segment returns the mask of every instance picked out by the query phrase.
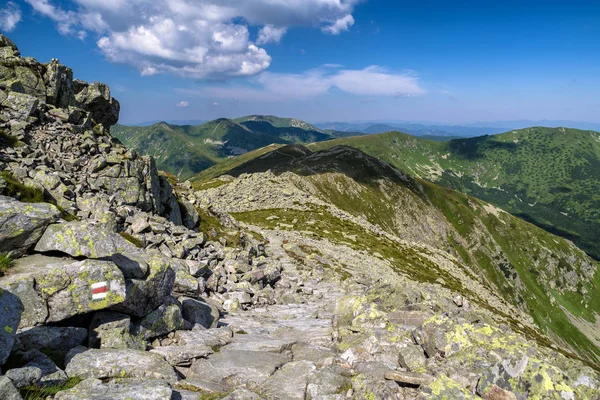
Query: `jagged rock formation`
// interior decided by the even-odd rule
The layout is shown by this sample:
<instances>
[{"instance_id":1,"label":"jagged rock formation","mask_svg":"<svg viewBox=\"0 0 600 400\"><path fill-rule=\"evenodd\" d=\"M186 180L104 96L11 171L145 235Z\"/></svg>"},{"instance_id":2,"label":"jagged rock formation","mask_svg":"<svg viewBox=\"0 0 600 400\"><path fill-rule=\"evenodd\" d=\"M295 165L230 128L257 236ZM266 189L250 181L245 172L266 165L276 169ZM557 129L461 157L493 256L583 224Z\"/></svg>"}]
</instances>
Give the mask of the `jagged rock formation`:
<instances>
[{"instance_id":1,"label":"jagged rock formation","mask_svg":"<svg viewBox=\"0 0 600 400\"><path fill-rule=\"evenodd\" d=\"M522 332L532 332L533 322L463 270L452 256L434 246L390 239L392 234L363 218L356 217L301 187L302 175L262 173L220 180L216 189L194 191L190 182L173 186L155 169L153 161L121 146L106 131L118 116L118 106L106 86L75 81L70 70L54 61L47 65L19 55L15 45L0 34L0 256L13 264L0 279L0 398L19 399L24 395L47 396L43 388L62 389L50 399L197 399L206 394L221 399L295 399L330 400L353 399L535 398L592 399L600 395L600 375L580 360L562 354L541 335L537 342ZM266 208L281 207L290 215L315 205L313 225L330 215L367 226L360 238L350 232L338 241L310 233L310 221L278 221L276 229L264 221L277 221L282 215L265 215L257 227L245 212L264 212ZM355 242L374 243L371 238L414 255L402 261L416 270L438 266L439 279L419 280L398 269L377 249L356 248ZM497 310L512 314L515 323L509 326L494 316ZM471 286L446 287L462 273ZM472 300L477 296L491 296L485 303ZM406 176L395 171L397 180Z\"/></svg>"}]
</instances>

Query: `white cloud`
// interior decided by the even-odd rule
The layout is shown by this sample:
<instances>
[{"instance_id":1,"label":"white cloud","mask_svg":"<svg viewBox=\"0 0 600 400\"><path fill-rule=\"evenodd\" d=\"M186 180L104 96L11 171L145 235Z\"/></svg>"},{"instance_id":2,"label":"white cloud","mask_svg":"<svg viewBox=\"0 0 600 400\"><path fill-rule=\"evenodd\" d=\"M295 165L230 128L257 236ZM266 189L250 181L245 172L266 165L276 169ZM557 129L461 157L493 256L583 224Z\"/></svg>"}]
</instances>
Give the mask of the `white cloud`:
<instances>
[{"instance_id":1,"label":"white cloud","mask_svg":"<svg viewBox=\"0 0 600 400\"><path fill-rule=\"evenodd\" d=\"M355 23L354 19L352 15L348 14L338 19L330 25L323 27L322 30L329 33L336 35L344 31L347 31Z\"/></svg>"},{"instance_id":2,"label":"white cloud","mask_svg":"<svg viewBox=\"0 0 600 400\"><path fill-rule=\"evenodd\" d=\"M259 35L256 43L260 45L268 43L279 43L286 32L287 28L283 27L283 28L274 27L273 25L267 25L260 29Z\"/></svg>"},{"instance_id":3,"label":"white cloud","mask_svg":"<svg viewBox=\"0 0 600 400\"><path fill-rule=\"evenodd\" d=\"M418 77L413 73L408 72L394 73L377 66L372 66L358 70L345 69L341 66L333 64L325 64L324 66L298 74L284 74L264 72L251 80L252 85L248 86L237 85L215 86L206 86L201 89L180 89L179 92L207 97L228 98L237 98L245 100L268 101L276 101L313 98L325 94L333 88L337 88L343 92L354 95L369 96L406 97L425 94L425 90L420 86ZM367 101L374 101L371 97Z\"/></svg>"},{"instance_id":4,"label":"white cloud","mask_svg":"<svg viewBox=\"0 0 600 400\"><path fill-rule=\"evenodd\" d=\"M72 0L69 4L58 0L26 0L36 12L53 20L61 34L72 34L84 39L90 33L97 34L96 44L109 61L135 66L143 76L166 73L193 78L222 78L258 75L270 66L271 58L261 45L280 42L290 28L301 26L318 27L324 32L338 34L347 29L355 22L352 13L357 3L364 0L132 0ZM260 27L256 38L250 37L249 27Z\"/></svg>"},{"instance_id":5,"label":"white cloud","mask_svg":"<svg viewBox=\"0 0 600 400\"><path fill-rule=\"evenodd\" d=\"M185 108L189 106L189 102L187 101L181 101L176 104L176 107L181 108Z\"/></svg>"},{"instance_id":6,"label":"white cloud","mask_svg":"<svg viewBox=\"0 0 600 400\"><path fill-rule=\"evenodd\" d=\"M213 102L212 104L215 106L219 106L221 104L218 102Z\"/></svg>"},{"instance_id":7,"label":"white cloud","mask_svg":"<svg viewBox=\"0 0 600 400\"><path fill-rule=\"evenodd\" d=\"M361 70L342 70L332 78L335 85L340 89L346 92L359 95L376 95L399 96L406 96L423 94L424 90L419 86L417 77L410 73L392 74L388 73L383 69L377 66L371 66Z\"/></svg>"},{"instance_id":8,"label":"white cloud","mask_svg":"<svg viewBox=\"0 0 600 400\"><path fill-rule=\"evenodd\" d=\"M11 32L21 20L21 8L15 3L9 0L4 8L0 9L0 29L7 32Z\"/></svg>"}]
</instances>

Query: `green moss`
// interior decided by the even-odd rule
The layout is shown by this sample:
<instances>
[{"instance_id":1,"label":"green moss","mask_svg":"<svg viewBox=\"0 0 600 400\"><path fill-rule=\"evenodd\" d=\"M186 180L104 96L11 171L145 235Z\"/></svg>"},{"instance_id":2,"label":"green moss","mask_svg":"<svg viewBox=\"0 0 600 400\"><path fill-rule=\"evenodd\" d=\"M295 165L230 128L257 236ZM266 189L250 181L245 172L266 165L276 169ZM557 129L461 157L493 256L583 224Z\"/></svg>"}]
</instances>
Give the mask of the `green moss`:
<instances>
[{"instance_id":1,"label":"green moss","mask_svg":"<svg viewBox=\"0 0 600 400\"><path fill-rule=\"evenodd\" d=\"M74 387L83 380L80 378L70 378L65 382L57 385L47 386L42 387L35 385L26 386L20 389L21 396L23 397L23 400L46 400L49 396L53 396L62 391L70 389Z\"/></svg>"},{"instance_id":2,"label":"green moss","mask_svg":"<svg viewBox=\"0 0 600 400\"><path fill-rule=\"evenodd\" d=\"M0 174L0 178L4 179L6 183L6 187L4 193L6 196L14 197L23 202L30 203L38 203L43 202L47 200L44 195L43 191L37 188L30 187L25 185L19 181L9 173L3 170Z\"/></svg>"},{"instance_id":3,"label":"green moss","mask_svg":"<svg viewBox=\"0 0 600 400\"><path fill-rule=\"evenodd\" d=\"M0 148L9 148L14 147L18 144L18 140L14 137L3 132L0 132Z\"/></svg>"},{"instance_id":4,"label":"green moss","mask_svg":"<svg viewBox=\"0 0 600 400\"><path fill-rule=\"evenodd\" d=\"M126 240L133 244L137 247L139 248L143 248L143 244L142 241L129 234L124 232L119 232L120 236L124 238Z\"/></svg>"},{"instance_id":5,"label":"green moss","mask_svg":"<svg viewBox=\"0 0 600 400\"><path fill-rule=\"evenodd\" d=\"M0 253L0 276L1 276L5 275L9 268L13 266L14 261L10 253L2 252L4 253Z\"/></svg>"}]
</instances>

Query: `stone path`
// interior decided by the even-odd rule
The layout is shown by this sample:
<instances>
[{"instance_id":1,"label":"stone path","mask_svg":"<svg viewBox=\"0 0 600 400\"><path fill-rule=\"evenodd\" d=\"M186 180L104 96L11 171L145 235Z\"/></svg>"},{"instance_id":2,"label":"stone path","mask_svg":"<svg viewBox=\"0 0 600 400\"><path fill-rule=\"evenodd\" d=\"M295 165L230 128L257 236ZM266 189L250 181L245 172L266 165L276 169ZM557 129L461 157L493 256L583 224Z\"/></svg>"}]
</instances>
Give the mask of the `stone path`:
<instances>
[{"instance_id":1,"label":"stone path","mask_svg":"<svg viewBox=\"0 0 600 400\"><path fill-rule=\"evenodd\" d=\"M267 246L267 253L282 262L285 274L279 289L283 293L291 289L287 286L296 287L301 303L279 304L246 310L231 312L220 319L218 331L230 331L234 334L225 340L224 346L213 346L214 353L205 358L196 360L189 369L182 370L187 379L177 384L181 388L192 386L197 389L227 391L244 386L265 398L278 399L305 399L310 392L309 398L336 399L345 397L340 394L347 386L346 379L341 376L339 355L333 337L333 317L336 303L342 293L338 284L307 276L311 273L297 270L297 263L282 249L282 240L274 237ZM226 398L259 398L250 392L240 389ZM181 390L182 398L197 399L197 394ZM184 334L193 342L194 331ZM210 330L201 332L206 337Z\"/></svg>"}]
</instances>

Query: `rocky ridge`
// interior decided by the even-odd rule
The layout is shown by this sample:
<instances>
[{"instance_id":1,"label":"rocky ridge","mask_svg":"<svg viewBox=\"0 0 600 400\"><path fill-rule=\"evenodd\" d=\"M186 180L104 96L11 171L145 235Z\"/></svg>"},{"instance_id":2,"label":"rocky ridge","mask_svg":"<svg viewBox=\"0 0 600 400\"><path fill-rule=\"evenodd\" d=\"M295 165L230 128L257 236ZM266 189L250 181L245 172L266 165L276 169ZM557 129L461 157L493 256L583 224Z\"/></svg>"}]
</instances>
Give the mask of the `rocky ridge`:
<instances>
[{"instance_id":1,"label":"rocky ridge","mask_svg":"<svg viewBox=\"0 0 600 400\"><path fill-rule=\"evenodd\" d=\"M600 375L590 367L527 338L495 320L493 313L437 282L423 283L399 273L384 258L370 252L348 246L282 226L272 229L239 222L227 203L234 204L236 189L244 204L266 201L265 206L289 199L311 198L294 187L277 187L259 194L256 184L279 179L269 175L240 177L248 191L240 192L237 178L226 179L220 192L194 191L189 183L172 186L156 169L151 158L141 157L117 143L106 130L118 117L118 105L105 85L72 80L72 71L55 61L45 65L21 56L13 42L0 35L0 191L0 253L13 259L13 265L0 279L0 398L14 399L49 396L56 399L196 399L428 399L459 398L513 399L535 398L594 399L600 394ZM431 262L444 262L435 248L418 247L420 253L430 252Z\"/></svg>"}]
</instances>

